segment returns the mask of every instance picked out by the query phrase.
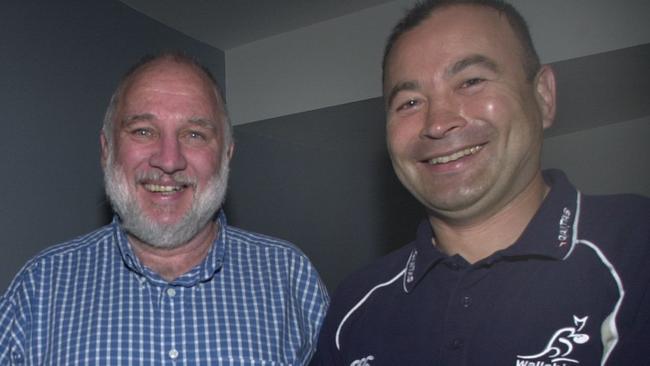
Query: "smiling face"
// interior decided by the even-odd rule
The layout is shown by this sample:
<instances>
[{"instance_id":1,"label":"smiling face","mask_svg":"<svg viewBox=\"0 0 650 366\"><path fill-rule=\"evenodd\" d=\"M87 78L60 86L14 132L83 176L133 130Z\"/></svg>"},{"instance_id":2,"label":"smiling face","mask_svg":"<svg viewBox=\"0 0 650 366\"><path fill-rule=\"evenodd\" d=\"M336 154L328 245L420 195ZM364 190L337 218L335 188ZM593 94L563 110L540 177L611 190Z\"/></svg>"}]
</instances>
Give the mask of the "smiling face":
<instances>
[{"instance_id":1,"label":"smiling face","mask_svg":"<svg viewBox=\"0 0 650 366\"><path fill-rule=\"evenodd\" d=\"M523 50L506 18L494 9L473 5L453 5L436 10L419 25L403 34L394 45L388 58L384 86L387 109L387 142L394 168L400 180L433 215L453 220L473 220L489 217L504 207L535 181L540 182L540 158L543 129L551 125L554 113L554 78L551 69L543 68L533 81L528 79L523 66Z\"/></svg>"},{"instance_id":2,"label":"smiling face","mask_svg":"<svg viewBox=\"0 0 650 366\"><path fill-rule=\"evenodd\" d=\"M107 192L128 233L143 242L155 247L170 248L177 247L192 239L200 230L205 230L209 221L221 204L225 193L229 160L232 150L232 146L224 146L225 116L221 102L209 80L194 66L162 58L142 66L125 84L114 114L112 147L102 135L102 154Z\"/></svg>"}]
</instances>

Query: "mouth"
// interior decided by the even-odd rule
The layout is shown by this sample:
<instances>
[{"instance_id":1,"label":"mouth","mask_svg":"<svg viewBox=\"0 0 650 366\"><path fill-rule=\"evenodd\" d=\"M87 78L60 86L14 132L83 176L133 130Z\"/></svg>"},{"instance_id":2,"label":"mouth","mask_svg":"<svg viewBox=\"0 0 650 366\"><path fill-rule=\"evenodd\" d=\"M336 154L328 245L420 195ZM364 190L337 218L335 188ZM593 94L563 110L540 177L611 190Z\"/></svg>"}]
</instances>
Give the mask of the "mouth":
<instances>
[{"instance_id":1,"label":"mouth","mask_svg":"<svg viewBox=\"0 0 650 366\"><path fill-rule=\"evenodd\" d=\"M431 165L436 165L443 164L451 162L458 160L467 156L473 155L479 152L483 147L483 145L477 145L475 146L466 148L453 153L448 155L436 157L425 161L427 163Z\"/></svg>"},{"instance_id":2,"label":"mouth","mask_svg":"<svg viewBox=\"0 0 650 366\"><path fill-rule=\"evenodd\" d=\"M176 192L179 192L185 189L188 185L161 185L148 183L143 185L146 190L153 193L159 193L165 195L170 195Z\"/></svg>"}]
</instances>

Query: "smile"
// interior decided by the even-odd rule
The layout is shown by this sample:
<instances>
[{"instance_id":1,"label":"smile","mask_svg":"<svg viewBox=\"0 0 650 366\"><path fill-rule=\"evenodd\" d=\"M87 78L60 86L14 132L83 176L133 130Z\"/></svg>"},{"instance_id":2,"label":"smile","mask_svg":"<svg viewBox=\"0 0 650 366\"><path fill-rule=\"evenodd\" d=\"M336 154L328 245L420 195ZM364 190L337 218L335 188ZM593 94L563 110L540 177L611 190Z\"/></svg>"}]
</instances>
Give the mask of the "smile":
<instances>
[{"instance_id":1,"label":"smile","mask_svg":"<svg viewBox=\"0 0 650 366\"><path fill-rule=\"evenodd\" d=\"M147 191L155 193L170 193L177 192L182 190L186 187L185 186L175 185L163 185L149 184L145 184L144 187Z\"/></svg>"},{"instance_id":2,"label":"smile","mask_svg":"<svg viewBox=\"0 0 650 366\"><path fill-rule=\"evenodd\" d=\"M463 157L475 154L482 149L483 145L479 145L461 150L449 155L437 157L431 159L427 162L432 165L443 164L447 163L463 158Z\"/></svg>"}]
</instances>

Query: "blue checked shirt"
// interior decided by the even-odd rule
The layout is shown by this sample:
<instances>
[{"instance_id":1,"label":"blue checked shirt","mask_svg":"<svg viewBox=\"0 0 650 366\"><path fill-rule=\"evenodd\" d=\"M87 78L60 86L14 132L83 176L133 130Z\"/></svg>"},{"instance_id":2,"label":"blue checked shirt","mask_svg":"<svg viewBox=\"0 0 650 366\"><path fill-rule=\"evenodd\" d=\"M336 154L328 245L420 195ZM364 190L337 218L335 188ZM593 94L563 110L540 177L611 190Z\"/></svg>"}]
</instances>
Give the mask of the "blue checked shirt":
<instances>
[{"instance_id":1,"label":"blue checked shirt","mask_svg":"<svg viewBox=\"0 0 650 366\"><path fill-rule=\"evenodd\" d=\"M142 265L134 255L118 220L92 233L47 250L26 264L0 300L0 365L305 365L311 357L329 299L317 273L308 260L297 248L286 242L227 226L224 214L220 213L218 219L221 230L205 261L170 284Z\"/></svg>"}]
</instances>

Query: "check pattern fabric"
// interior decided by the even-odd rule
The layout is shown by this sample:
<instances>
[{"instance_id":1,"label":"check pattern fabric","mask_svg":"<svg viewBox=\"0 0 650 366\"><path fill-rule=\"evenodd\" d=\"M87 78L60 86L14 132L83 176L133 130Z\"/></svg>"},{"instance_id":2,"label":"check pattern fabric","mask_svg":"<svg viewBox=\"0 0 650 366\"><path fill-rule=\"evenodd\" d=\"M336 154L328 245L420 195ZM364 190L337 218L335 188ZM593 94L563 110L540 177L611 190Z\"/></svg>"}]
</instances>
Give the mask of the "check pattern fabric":
<instances>
[{"instance_id":1,"label":"check pattern fabric","mask_svg":"<svg viewBox=\"0 0 650 366\"><path fill-rule=\"evenodd\" d=\"M220 225L219 235L207 257L201 264L171 283L166 281L142 265L134 254L117 218L109 225L89 234L46 250L25 265L0 300L0 365L306 365L312 355L329 298L316 271L302 252L290 243L228 226L224 214L220 213L217 219Z\"/></svg>"}]
</instances>

